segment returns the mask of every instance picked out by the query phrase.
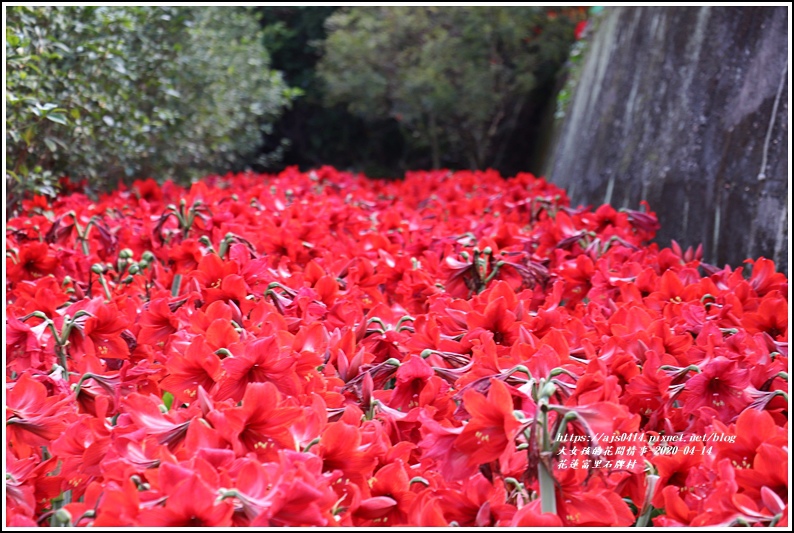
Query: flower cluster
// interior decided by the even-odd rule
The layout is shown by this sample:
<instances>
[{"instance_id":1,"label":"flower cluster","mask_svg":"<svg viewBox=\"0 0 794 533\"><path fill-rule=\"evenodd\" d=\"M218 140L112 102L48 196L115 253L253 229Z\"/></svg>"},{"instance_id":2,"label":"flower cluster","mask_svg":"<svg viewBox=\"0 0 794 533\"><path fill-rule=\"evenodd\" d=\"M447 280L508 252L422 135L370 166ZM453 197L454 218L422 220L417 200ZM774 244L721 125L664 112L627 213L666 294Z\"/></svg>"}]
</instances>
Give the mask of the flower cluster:
<instances>
[{"instance_id":1,"label":"flower cluster","mask_svg":"<svg viewBox=\"0 0 794 533\"><path fill-rule=\"evenodd\" d=\"M37 197L7 224L6 425L7 525L142 526L620 526L787 525L788 279L763 257L734 270L704 264L699 250L648 244L659 225L651 210L572 209L564 192L527 173L505 180L493 172L415 171L401 181L379 182L325 167L305 174L291 168L276 176L247 174L210 177L186 189L147 180L94 201L77 192L49 203ZM596 468L593 450L610 448L609 465ZM656 453L658 446L676 443L675 453Z\"/></svg>"}]
</instances>

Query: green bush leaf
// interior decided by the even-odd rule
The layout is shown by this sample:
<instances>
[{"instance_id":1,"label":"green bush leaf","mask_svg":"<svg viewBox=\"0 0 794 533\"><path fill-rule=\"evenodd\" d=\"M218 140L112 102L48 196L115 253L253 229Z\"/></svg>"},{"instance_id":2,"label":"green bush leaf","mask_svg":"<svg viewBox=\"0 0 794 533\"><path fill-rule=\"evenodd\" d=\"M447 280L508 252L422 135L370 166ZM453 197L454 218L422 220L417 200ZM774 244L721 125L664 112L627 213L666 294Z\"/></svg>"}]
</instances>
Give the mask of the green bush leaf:
<instances>
[{"instance_id":1,"label":"green bush leaf","mask_svg":"<svg viewBox=\"0 0 794 533\"><path fill-rule=\"evenodd\" d=\"M262 43L260 25L252 8L141 6L86 7L12 6L7 11L7 123L9 131L6 144L7 166L27 184L9 191L7 206L17 205L20 198L42 184L29 170L41 166L42 172L88 177L88 191L99 191L141 177L168 177L186 182L197 173L243 169L261 153L264 132L296 95L290 92L280 73L271 70L269 56ZM58 124L57 136L50 135L53 123Z\"/></svg>"},{"instance_id":2,"label":"green bush leaf","mask_svg":"<svg viewBox=\"0 0 794 533\"><path fill-rule=\"evenodd\" d=\"M47 119L53 122L64 125L68 125L67 117L62 113L50 113L46 115Z\"/></svg>"}]
</instances>

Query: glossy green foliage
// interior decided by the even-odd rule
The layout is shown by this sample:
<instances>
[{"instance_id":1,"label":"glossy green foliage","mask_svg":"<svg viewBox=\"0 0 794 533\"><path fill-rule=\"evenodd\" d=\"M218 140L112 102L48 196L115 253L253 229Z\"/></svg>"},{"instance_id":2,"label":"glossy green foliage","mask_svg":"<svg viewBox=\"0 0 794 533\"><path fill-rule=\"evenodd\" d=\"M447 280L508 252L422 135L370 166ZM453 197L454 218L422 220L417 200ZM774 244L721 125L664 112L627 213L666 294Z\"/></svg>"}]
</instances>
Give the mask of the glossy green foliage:
<instances>
[{"instance_id":1,"label":"glossy green foliage","mask_svg":"<svg viewBox=\"0 0 794 533\"><path fill-rule=\"evenodd\" d=\"M60 176L87 181L87 190L101 190L124 180L143 177L186 179L201 173L238 169L261 155L262 135L299 92L287 87L280 73L271 70L258 22L252 9L225 7L14 7L7 9L6 172L10 208L26 193L54 194Z\"/></svg>"}]
</instances>

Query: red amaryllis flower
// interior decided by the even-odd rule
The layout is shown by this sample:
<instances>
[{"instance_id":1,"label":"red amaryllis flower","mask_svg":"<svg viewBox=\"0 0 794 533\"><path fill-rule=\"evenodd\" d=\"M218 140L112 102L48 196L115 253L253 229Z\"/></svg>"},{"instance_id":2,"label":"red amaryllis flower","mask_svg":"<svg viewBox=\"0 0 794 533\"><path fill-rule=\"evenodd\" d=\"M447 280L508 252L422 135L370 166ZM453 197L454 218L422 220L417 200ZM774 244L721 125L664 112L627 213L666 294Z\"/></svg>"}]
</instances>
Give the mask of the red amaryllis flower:
<instances>
[{"instance_id":1,"label":"red amaryllis flower","mask_svg":"<svg viewBox=\"0 0 794 533\"><path fill-rule=\"evenodd\" d=\"M582 21L578 22L574 30L574 36L576 40L580 40L588 24L587 19ZM540 524L521 524L524 525L542 525Z\"/></svg>"},{"instance_id":2,"label":"red amaryllis flower","mask_svg":"<svg viewBox=\"0 0 794 533\"><path fill-rule=\"evenodd\" d=\"M187 239L182 242L174 246L169 252L169 259L172 263L174 268L174 273L184 273L191 272L196 268L204 254L203 254L198 242L194 239Z\"/></svg>"},{"instance_id":3,"label":"red amaryllis flower","mask_svg":"<svg viewBox=\"0 0 794 533\"><path fill-rule=\"evenodd\" d=\"M251 452L261 455L275 456L275 451L282 448L295 449L296 445L295 440L289 429L290 424L301 412L299 408L283 401L276 387L271 383L250 383L245 390L241 406L225 411L223 421L219 425L218 429L231 443L235 452L241 455Z\"/></svg>"},{"instance_id":4,"label":"red amaryllis flower","mask_svg":"<svg viewBox=\"0 0 794 533\"><path fill-rule=\"evenodd\" d=\"M720 460L724 458L730 459L732 465L738 468L750 468L753 464L756 453L761 444L765 443L781 448L787 445L788 439L786 430L776 425L773 417L768 412L751 409L745 409L739 416L735 424L729 427L714 419L714 433L729 436L729 440L714 441L716 455L715 459Z\"/></svg>"},{"instance_id":5,"label":"red amaryllis flower","mask_svg":"<svg viewBox=\"0 0 794 533\"><path fill-rule=\"evenodd\" d=\"M751 468L736 468L736 479L747 495L757 500L761 499L763 488L773 491L781 500L786 501L788 490L788 468L784 465L788 464L788 453L784 448L768 444L763 444L758 447Z\"/></svg>"},{"instance_id":6,"label":"red amaryllis flower","mask_svg":"<svg viewBox=\"0 0 794 533\"><path fill-rule=\"evenodd\" d=\"M471 311L467 316L467 323L469 330L473 332L480 328L484 329L493 333L493 339L495 343L508 346L512 344L517 336L517 331L510 331L516 320L516 314L511 310L515 305L516 297L509 285L503 281L497 281L489 293L489 300L482 313Z\"/></svg>"},{"instance_id":7,"label":"red amaryllis flower","mask_svg":"<svg viewBox=\"0 0 794 533\"><path fill-rule=\"evenodd\" d=\"M480 282L480 278L474 263L467 260L462 261L453 257L447 257L442 267L443 271L446 275L446 279L444 284L446 292L454 297L463 298L468 298L477 289Z\"/></svg>"},{"instance_id":8,"label":"red amaryllis flower","mask_svg":"<svg viewBox=\"0 0 794 533\"><path fill-rule=\"evenodd\" d=\"M167 363L168 375L159 383L162 389L172 393L177 401L188 403L194 399L200 386L209 391L221 377L223 373L220 357L213 352L202 338L198 337L192 341L184 356L177 354L169 358Z\"/></svg>"},{"instance_id":9,"label":"red amaryllis flower","mask_svg":"<svg viewBox=\"0 0 794 533\"><path fill-rule=\"evenodd\" d=\"M166 415L161 412L157 402L152 398L137 393L133 393L122 400L122 410L131 420L134 425L143 430L145 434L154 436L159 444L166 445L173 451L184 439L191 420L175 422L171 414Z\"/></svg>"},{"instance_id":10,"label":"red amaryllis flower","mask_svg":"<svg viewBox=\"0 0 794 533\"><path fill-rule=\"evenodd\" d=\"M74 502L65 506L73 518L73 526L110 527L127 527L137 525L137 517L140 512L140 505L139 490L131 479L127 479L120 485L113 481L95 482L90 483L81 502Z\"/></svg>"},{"instance_id":11,"label":"red amaryllis flower","mask_svg":"<svg viewBox=\"0 0 794 533\"><path fill-rule=\"evenodd\" d=\"M463 431L463 426L457 427L450 427L443 425L437 421L423 409L419 413L421 440L418 445L422 450L422 462L429 461L431 466L437 469L445 480L452 481L467 479L476 472L476 465L469 465L468 456L466 452L458 450L455 446L456 441Z\"/></svg>"},{"instance_id":12,"label":"red amaryllis flower","mask_svg":"<svg viewBox=\"0 0 794 533\"><path fill-rule=\"evenodd\" d=\"M512 527L563 527L563 522L556 514L550 513L543 513L540 506L541 502L539 498L524 506L516 512L509 524Z\"/></svg>"},{"instance_id":13,"label":"red amaryllis flower","mask_svg":"<svg viewBox=\"0 0 794 533\"><path fill-rule=\"evenodd\" d=\"M626 210L629 220L633 226L640 231L645 233L648 239L653 238L657 230L661 227L658 221L656 214L650 210L649 204L644 200L640 202L645 209L645 211Z\"/></svg>"},{"instance_id":14,"label":"red amaryllis flower","mask_svg":"<svg viewBox=\"0 0 794 533\"><path fill-rule=\"evenodd\" d=\"M659 357L655 352L649 351L647 360L642 369L642 374L635 377L626 385L622 404L626 404L632 412L642 415L647 424L648 429L655 429L658 425L660 420L665 417L669 400L669 388L672 378L659 369Z\"/></svg>"},{"instance_id":15,"label":"red amaryllis flower","mask_svg":"<svg viewBox=\"0 0 794 533\"><path fill-rule=\"evenodd\" d=\"M7 449L6 462L6 504L8 510L17 512L33 518L36 507L36 501L33 483L26 483L26 479L32 470L35 469L37 462L37 457L30 456L23 460L19 460Z\"/></svg>"},{"instance_id":16,"label":"red amaryllis flower","mask_svg":"<svg viewBox=\"0 0 794 533\"><path fill-rule=\"evenodd\" d=\"M294 370L295 361L286 350L283 354L278 340L274 335L251 342L245 348L244 354L225 358L222 363L226 374L221 378L216 395L218 399L232 398L238 401L242 398L248 384L266 382L274 383L281 392L293 395L298 393L300 383Z\"/></svg>"},{"instance_id":17,"label":"red amaryllis flower","mask_svg":"<svg viewBox=\"0 0 794 533\"><path fill-rule=\"evenodd\" d=\"M681 488L675 486L667 486L662 489L661 496L662 506L665 510L665 514L654 518L653 525L661 527L677 527L688 526L697 515L697 511L689 507L679 493Z\"/></svg>"},{"instance_id":18,"label":"red amaryllis flower","mask_svg":"<svg viewBox=\"0 0 794 533\"><path fill-rule=\"evenodd\" d=\"M415 493L411 492L408 473L404 464L400 459L395 462L387 465L378 470L372 479L370 490L371 497L363 500L354 514L365 521L360 525L368 524L375 525L402 525L406 523L411 505L416 497Z\"/></svg>"},{"instance_id":19,"label":"red amaryllis flower","mask_svg":"<svg viewBox=\"0 0 794 533\"><path fill-rule=\"evenodd\" d=\"M632 524L635 519L625 501L615 492L608 487L599 478L589 479L589 469L577 468L568 468L561 470L556 470L556 483L561 487L557 499L558 514L563 520L565 526L581 527L586 526L617 526L624 527Z\"/></svg>"},{"instance_id":20,"label":"red amaryllis flower","mask_svg":"<svg viewBox=\"0 0 794 533\"><path fill-rule=\"evenodd\" d=\"M8 219L7 392L9 526L69 522L74 526L211 525L253 527L400 524L418 526L623 526L652 517L656 525L787 524L788 280L770 261L759 259L739 270L702 265L699 252L644 244L658 225L651 213L568 207L566 193L528 173L503 181L493 172L417 172L388 183L325 168L305 174L291 167L278 176L214 176L187 189L151 181L91 200L81 194L23 202L23 216ZM541 514L538 492L546 503L550 486L538 480L537 465L552 454L556 515ZM639 427L681 439L677 456L646 445ZM53 499L68 489L73 501L54 513ZM536 403L549 402L547 424L538 424ZM91 269L100 261L102 281Z\"/></svg>"},{"instance_id":21,"label":"red amaryllis flower","mask_svg":"<svg viewBox=\"0 0 794 533\"><path fill-rule=\"evenodd\" d=\"M91 315L85 321L82 327L74 327L69 339L75 344L75 350L79 350L89 355L105 359L129 359L129 346L121 335L128 325L125 315L113 304L104 304L100 298L96 298L85 308Z\"/></svg>"},{"instance_id":22,"label":"red amaryllis flower","mask_svg":"<svg viewBox=\"0 0 794 533\"><path fill-rule=\"evenodd\" d=\"M27 242L19 246L18 260L15 262L9 258L7 260L7 275L9 280L13 282L29 279L35 279L55 272L60 264L58 258L48 244L41 242Z\"/></svg>"},{"instance_id":23,"label":"red amaryllis flower","mask_svg":"<svg viewBox=\"0 0 794 533\"><path fill-rule=\"evenodd\" d=\"M223 261L215 254L207 254L202 258L194 275L203 288L203 293L206 304L219 300L233 302L241 309L249 309L250 301L246 300L248 290L243 277L239 275L239 264L235 261Z\"/></svg>"},{"instance_id":24,"label":"red amaryllis flower","mask_svg":"<svg viewBox=\"0 0 794 533\"><path fill-rule=\"evenodd\" d=\"M12 316L8 316L6 328L6 338L7 354L9 361L17 372L22 372L31 367L37 368L42 361L43 352L46 347L45 332L47 328L47 324L43 322L37 326L31 327Z\"/></svg>"},{"instance_id":25,"label":"red amaryllis flower","mask_svg":"<svg viewBox=\"0 0 794 533\"><path fill-rule=\"evenodd\" d=\"M702 512L692 519L691 525L699 527L708 525L717 526L729 526L743 523L761 525L765 522L769 523L774 518L771 512L761 512L753 499L744 493L740 492L736 477L737 472L726 459L717 463L715 470L716 475L712 482L712 489L708 495L698 506ZM769 497L764 501L770 501Z\"/></svg>"},{"instance_id":26,"label":"red amaryllis flower","mask_svg":"<svg viewBox=\"0 0 794 533\"><path fill-rule=\"evenodd\" d=\"M701 453L702 446L697 446L697 454L685 454L682 448L678 453L672 454L662 454L654 456L651 461L657 469L659 476L659 480L656 485L656 492L653 498L653 505L658 508L662 508L665 498L663 491L666 487L674 486L684 490L688 485L687 480L690 473L692 471L702 464L704 459Z\"/></svg>"},{"instance_id":27,"label":"red amaryllis flower","mask_svg":"<svg viewBox=\"0 0 794 533\"><path fill-rule=\"evenodd\" d=\"M331 508L337 498L330 486L331 478L323 478L321 474L322 462L318 457L284 450L280 452L278 464L268 463L266 469L256 461L246 461L236 480L238 499L242 504L243 512L253 516L250 526L326 526L332 523Z\"/></svg>"},{"instance_id":28,"label":"red amaryllis flower","mask_svg":"<svg viewBox=\"0 0 794 533\"><path fill-rule=\"evenodd\" d=\"M419 493L414 500L410 512L409 523L412 525L417 525L421 527L445 527L451 522L444 517L438 498L433 489L427 488Z\"/></svg>"},{"instance_id":29,"label":"red amaryllis flower","mask_svg":"<svg viewBox=\"0 0 794 533\"><path fill-rule=\"evenodd\" d=\"M487 397L473 390L466 391L463 396L463 405L472 417L454 443L455 448L468 454L468 461L470 465L479 465L495 460L510 446L520 424L513 414L513 402L512 397L506 385L500 380L491 378L490 383L490 389Z\"/></svg>"},{"instance_id":30,"label":"red amaryllis flower","mask_svg":"<svg viewBox=\"0 0 794 533\"><path fill-rule=\"evenodd\" d=\"M323 470L327 472L337 470L344 471L344 477L355 483L360 483L370 476L378 461L371 446L363 445L360 430L344 422L340 421L327 424L320 437L320 441L317 447L317 454L323 458Z\"/></svg>"},{"instance_id":31,"label":"red amaryllis flower","mask_svg":"<svg viewBox=\"0 0 794 533\"><path fill-rule=\"evenodd\" d=\"M713 408L719 415L719 419L724 422L728 422L750 403L751 399L746 390L750 382L749 370L739 367L739 363L720 356L709 362L701 368L701 372L690 378L686 383L685 389L687 393L683 400L685 413L692 413L703 407Z\"/></svg>"},{"instance_id":32,"label":"red amaryllis flower","mask_svg":"<svg viewBox=\"0 0 794 533\"><path fill-rule=\"evenodd\" d=\"M396 381L394 390L388 406L406 412L412 408L419 406L419 396L428 380L435 374L433 370L422 358L412 355L399 367L396 373Z\"/></svg>"},{"instance_id":33,"label":"red amaryllis flower","mask_svg":"<svg viewBox=\"0 0 794 533\"><path fill-rule=\"evenodd\" d=\"M596 402L591 404L574 406L557 409L561 415L566 414L569 410L577 415L571 424L588 436L593 446L603 445L598 438L612 435L616 433L634 433L638 430L640 417L636 415L631 415L626 406L612 402Z\"/></svg>"},{"instance_id":34,"label":"red amaryllis flower","mask_svg":"<svg viewBox=\"0 0 794 533\"><path fill-rule=\"evenodd\" d=\"M777 290L782 294L786 294L788 284L786 275L782 273L776 272L774 262L763 257L756 260L748 260L745 262L753 264L752 274L750 278L750 285L756 292L760 296L765 296L768 292Z\"/></svg>"},{"instance_id":35,"label":"red amaryllis flower","mask_svg":"<svg viewBox=\"0 0 794 533\"><path fill-rule=\"evenodd\" d=\"M136 340L140 344L162 345L166 342L171 334L177 331L179 327L179 322L170 308L166 299L162 298L151 301L148 308L141 313L139 324L141 325L141 330Z\"/></svg>"},{"instance_id":36,"label":"red amaryllis flower","mask_svg":"<svg viewBox=\"0 0 794 533\"><path fill-rule=\"evenodd\" d=\"M56 457L42 462L39 457L33 455L20 459L16 456L15 451L12 447L7 446L5 463L6 467L6 505L9 513L18 513L27 517L34 517L37 509L37 498L47 500L58 495L64 478L53 472L58 465Z\"/></svg>"},{"instance_id":37,"label":"red amaryllis flower","mask_svg":"<svg viewBox=\"0 0 794 533\"><path fill-rule=\"evenodd\" d=\"M80 420L70 425L66 431L51 444L50 448L55 455L67 457L71 456L79 459L81 463L80 469L88 475L101 476L101 462L105 455L110 444L110 431L106 426L103 419L94 418L90 416L83 416Z\"/></svg>"},{"instance_id":38,"label":"red amaryllis flower","mask_svg":"<svg viewBox=\"0 0 794 533\"><path fill-rule=\"evenodd\" d=\"M788 301L781 295L774 296L770 295L762 300L757 312L745 313L742 318L742 322L748 333L764 332L770 335L774 340L785 341L788 339Z\"/></svg>"},{"instance_id":39,"label":"red amaryllis flower","mask_svg":"<svg viewBox=\"0 0 794 533\"><path fill-rule=\"evenodd\" d=\"M505 503L508 497L504 484L497 478L492 482L485 478L482 473L478 472L472 476L467 477L460 487L451 484L446 488L438 490L440 506L448 522L455 522L462 527L495 525L493 520L507 520L516 512L513 505Z\"/></svg>"},{"instance_id":40,"label":"red amaryllis flower","mask_svg":"<svg viewBox=\"0 0 794 533\"><path fill-rule=\"evenodd\" d=\"M119 398L122 392L122 379L118 373L107 375L96 373L88 372L80 378L78 387L75 391L76 400L81 412L88 413L95 417L104 418L107 414L115 413Z\"/></svg>"},{"instance_id":41,"label":"red amaryllis flower","mask_svg":"<svg viewBox=\"0 0 794 533\"><path fill-rule=\"evenodd\" d=\"M217 495L199 476L195 475L182 482L174 491L168 494L164 506L151 508L138 519L141 526L171 527L231 527L231 519L234 509L230 501L215 502Z\"/></svg>"},{"instance_id":42,"label":"red amaryllis flower","mask_svg":"<svg viewBox=\"0 0 794 533\"><path fill-rule=\"evenodd\" d=\"M46 386L25 373L14 384L7 393L6 420L9 441L21 450L29 449L27 445L38 445L45 446L60 435L64 429L68 419L59 412L70 399L57 396L48 396Z\"/></svg>"}]
</instances>

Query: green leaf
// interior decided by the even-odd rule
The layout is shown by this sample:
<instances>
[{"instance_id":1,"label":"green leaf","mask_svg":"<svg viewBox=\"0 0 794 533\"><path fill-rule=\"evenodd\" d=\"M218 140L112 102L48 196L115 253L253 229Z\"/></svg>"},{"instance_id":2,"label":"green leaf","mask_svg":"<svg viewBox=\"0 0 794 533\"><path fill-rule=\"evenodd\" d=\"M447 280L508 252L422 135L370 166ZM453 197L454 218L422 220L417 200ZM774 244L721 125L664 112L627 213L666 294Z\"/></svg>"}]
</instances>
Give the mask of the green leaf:
<instances>
[{"instance_id":1,"label":"green leaf","mask_svg":"<svg viewBox=\"0 0 794 533\"><path fill-rule=\"evenodd\" d=\"M64 125L69 125L66 116L62 113L51 113L46 115L47 119L53 122Z\"/></svg>"},{"instance_id":2,"label":"green leaf","mask_svg":"<svg viewBox=\"0 0 794 533\"><path fill-rule=\"evenodd\" d=\"M44 137L44 142L47 147L50 151L54 152L57 150L57 146L55 142L49 137Z\"/></svg>"},{"instance_id":3,"label":"green leaf","mask_svg":"<svg viewBox=\"0 0 794 533\"><path fill-rule=\"evenodd\" d=\"M175 297L179 295L179 292L181 284L182 277L181 274L176 274L173 279L171 290L172 296Z\"/></svg>"},{"instance_id":4,"label":"green leaf","mask_svg":"<svg viewBox=\"0 0 794 533\"><path fill-rule=\"evenodd\" d=\"M6 28L6 36L7 44L12 47L16 47L20 45L21 40L14 34L11 28Z\"/></svg>"},{"instance_id":5,"label":"green leaf","mask_svg":"<svg viewBox=\"0 0 794 533\"><path fill-rule=\"evenodd\" d=\"M169 392L165 392L163 395L163 403L169 411L170 410L171 410L173 404L174 398L173 394Z\"/></svg>"}]
</instances>

